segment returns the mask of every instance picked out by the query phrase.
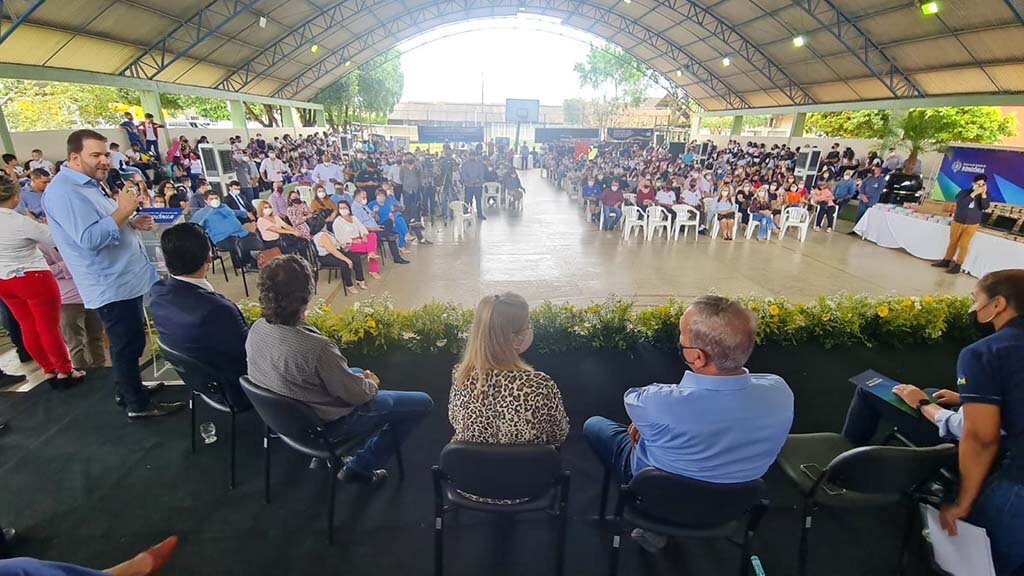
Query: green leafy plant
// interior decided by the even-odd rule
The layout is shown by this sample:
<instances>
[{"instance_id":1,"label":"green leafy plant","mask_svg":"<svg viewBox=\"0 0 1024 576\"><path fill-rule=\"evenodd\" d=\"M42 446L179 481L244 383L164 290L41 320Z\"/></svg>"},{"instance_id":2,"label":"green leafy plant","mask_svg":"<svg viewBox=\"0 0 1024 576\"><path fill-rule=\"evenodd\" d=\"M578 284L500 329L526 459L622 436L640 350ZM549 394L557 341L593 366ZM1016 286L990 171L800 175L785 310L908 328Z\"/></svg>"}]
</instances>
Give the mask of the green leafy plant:
<instances>
[{"instance_id":1,"label":"green leafy plant","mask_svg":"<svg viewBox=\"0 0 1024 576\"><path fill-rule=\"evenodd\" d=\"M758 318L758 342L786 345L814 344L826 347L882 344L898 346L945 341L962 344L974 337L966 317L972 301L967 297L941 296L899 296L873 297L840 293L821 297L809 303L794 303L780 297L747 296L737 300ZM421 352L456 353L463 349L475 312L451 303L434 302L412 310L396 310L389 294L369 298L339 311L332 310L320 299L307 312L306 321L345 350L362 355L374 355L393 349ZM534 329L534 350L544 353L594 349L626 349L641 342L665 349L676 347L679 320L686 308L685 301L672 299L658 306L639 308L632 301L613 296L603 301L583 306L545 302L532 308L531 319ZM246 321L253 322L260 316L260 307L249 300L238 304Z\"/></svg>"}]
</instances>

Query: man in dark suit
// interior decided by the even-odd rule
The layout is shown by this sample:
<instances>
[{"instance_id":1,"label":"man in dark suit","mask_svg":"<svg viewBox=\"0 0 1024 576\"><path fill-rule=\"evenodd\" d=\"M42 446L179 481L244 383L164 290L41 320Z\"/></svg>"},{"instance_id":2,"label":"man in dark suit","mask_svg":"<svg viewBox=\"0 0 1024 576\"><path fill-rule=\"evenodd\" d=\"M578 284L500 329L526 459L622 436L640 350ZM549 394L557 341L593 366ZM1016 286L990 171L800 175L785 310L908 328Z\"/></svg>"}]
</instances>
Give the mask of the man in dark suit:
<instances>
[{"instance_id":1,"label":"man in dark suit","mask_svg":"<svg viewBox=\"0 0 1024 576\"><path fill-rule=\"evenodd\" d=\"M251 202L247 201L245 196L242 192L240 181L234 180L228 184L228 192L224 197L224 203L227 207L236 212L241 211L246 213L246 217L239 215L238 218L241 223L245 224L256 220L255 212Z\"/></svg>"},{"instance_id":2,"label":"man in dark suit","mask_svg":"<svg viewBox=\"0 0 1024 576\"><path fill-rule=\"evenodd\" d=\"M248 401L241 389L238 379L248 371L245 347L248 329L239 309L234 303L217 293L205 278L211 262L210 247L202 228L192 223L182 223L168 229L161 234L161 247L170 277L156 282L150 290L151 312L161 342L170 348L208 367L216 374L229 402L236 407L249 406ZM199 390L216 400L225 400L218 389Z\"/></svg>"}]
</instances>

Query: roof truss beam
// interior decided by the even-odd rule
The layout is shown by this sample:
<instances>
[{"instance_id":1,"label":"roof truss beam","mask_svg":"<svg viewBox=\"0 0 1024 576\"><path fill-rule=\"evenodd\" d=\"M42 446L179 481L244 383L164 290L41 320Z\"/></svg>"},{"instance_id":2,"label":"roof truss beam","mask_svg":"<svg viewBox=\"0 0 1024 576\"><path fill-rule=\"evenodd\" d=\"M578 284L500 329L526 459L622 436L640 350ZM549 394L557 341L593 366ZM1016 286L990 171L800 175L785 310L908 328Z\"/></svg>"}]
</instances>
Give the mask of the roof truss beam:
<instances>
[{"instance_id":1,"label":"roof truss beam","mask_svg":"<svg viewBox=\"0 0 1024 576\"><path fill-rule=\"evenodd\" d=\"M0 32L0 45L47 0L34 0L34 2L25 9L21 14L16 16L12 13L10 14L12 22L8 27ZM9 5L2 0L0 0L0 17L2 17L3 13L10 10Z\"/></svg>"},{"instance_id":2,"label":"roof truss beam","mask_svg":"<svg viewBox=\"0 0 1024 576\"><path fill-rule=\"evenodd\" d=\"M918 98L923 96L922 91L860 28L855 22L845 15L829 0L794 0L794 2L810 15L819 25L833 36L878 80L897 98Z\"/></svg>"},{"instance_id":3,"label":"roof truss beam","mask_svg":"<svg viewBox=\"0 0 1024 576\"><path fill-rule=\"evenodd\" d=\"M670 0L661 4L686 19L702 27L713 37L733 48L739 56L748 62L792 102L796 104L814 103L814 99L780 67L758 47L749 41L744 36L709 9L691 0Z\"/></svg>"},{"instance_id":4,"label":"roof truss beam","mask_svg":"<svg viewBox=\"0 0 1024 576\"><path fill-rule=\"evenodd\" d=\"M285 60L292 60L307 46L320 41L326 36L335 31L348 18L367 8L370 3L366 0L341 0L323 9L312 17L293 27L272 42L269 47L233 70L217 84L217 89L240 91L259 78L269 75Z\"/></svg>"},{"instance_id":5,"label":"roof truss beam","mask_svg":"<svg viewBox=\"0 0 1024 576\"><path fill-rule=\"evenodd\" d=\"M120 75L151 79L155 79L158 75L180 59L186 56L195 48L209 38L219 33L221 29L242 14L248 12L260 0L213 0L201 8L193 15L180 23L120 71ZM187 45L183 49L175 51L170 48L171 43Z\"/></svg>"},{"instance_id":6,"label":"roof truss beam","mask_svg":"<svg viewBox=\"0 0 1024 576\"><path fill-rule=\"evenodd\" d=\"M335 49L285 83L274 95L281 97L294 97L331 72L351 61L358 53L371 52L367 60L384 51L378 46L394 44L394 38L404 31L421 27L424 23L486 8L511 10L528 9L554 12L566 16L582 17L595 24L600 22L639 40L645 45L667 57L694 76L712 92L720 97L732 108L747 108L750 104L699 61L656 32L603 6L584 0L551 0L547 1L507 0L496 2L484 2L480 0L447 0L426 5L410 11L405 11L379 26L366 32L351 42Z\"/></svg>"}]
</instances>

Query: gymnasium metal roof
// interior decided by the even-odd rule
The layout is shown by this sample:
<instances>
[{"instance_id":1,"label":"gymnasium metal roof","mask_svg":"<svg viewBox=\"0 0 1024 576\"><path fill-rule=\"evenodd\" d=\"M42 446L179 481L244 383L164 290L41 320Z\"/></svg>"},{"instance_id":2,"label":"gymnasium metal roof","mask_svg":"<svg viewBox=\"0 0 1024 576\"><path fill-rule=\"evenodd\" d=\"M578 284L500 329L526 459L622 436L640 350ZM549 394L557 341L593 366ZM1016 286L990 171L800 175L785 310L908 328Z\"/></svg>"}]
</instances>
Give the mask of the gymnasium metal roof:
<instances>
[{"instance_id":1,"label":"gymnasium metal roof","mask_svg":"<svg viewBox=\"0 0 1024 576\"><path fill-rule=\"evenodd\" d=\"M327 84L402 41L442 25L468 20L531 13L559 18L563 24L603 37L644 61L698 105L708 111L972 94L1010 94L1024 92L1024 9L1018 0L940 0L941 13L926 17L913 0L393 0L0 0L0 62L91 71L284 99L308 100ZM806 45L796 48L792 38L802 34ZM438 65L458 65L456 59Z\"/></svg>"}]
</instances>

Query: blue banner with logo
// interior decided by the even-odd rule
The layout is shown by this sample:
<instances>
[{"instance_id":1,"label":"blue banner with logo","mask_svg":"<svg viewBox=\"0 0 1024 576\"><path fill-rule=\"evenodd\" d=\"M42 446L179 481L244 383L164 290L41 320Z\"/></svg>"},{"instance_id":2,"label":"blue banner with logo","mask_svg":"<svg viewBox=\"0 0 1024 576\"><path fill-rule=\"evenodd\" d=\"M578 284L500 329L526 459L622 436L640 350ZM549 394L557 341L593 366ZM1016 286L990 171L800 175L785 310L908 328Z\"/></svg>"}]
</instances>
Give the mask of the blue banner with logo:
<instances>
[{"instance_id":1,"label":"blue banner with logo","mask_svg":"<svg viewBox=\"0 0 1024 576\"><path fill-rule=\"evenodd\" d=\"M991 201L1024 206L1024 151L962 147L950 147L945 154L931 196L934 200L953 201L960 190L971 188L973 177L978 174L987 175L988 191Z\"/></svg>"},{"instance_id":2,"label":"blue banner with logo","mask_svg":"<svg viewBox=\"0 0 1024 576\"><path fill-rule=\"evenodd\" d=\"M608 128L606 131L606 140L614 142L650 142L654 137L654 130L646 128Z\"/></svg>"},{"instance_id":3,"label":"blue banner with logo","mask_svg":"<svg viewBox=\"0 0 1024 576\"><path fill-rule=\"evenodd\" d=\"M483 126L475 127L424 126L417 126L418 138L417 142L422 143L431 143L460 142L469 143L484 142L484 130Z\"/></svg>"},{"instance_id":4,"label":"blue banner with logo","mask_svg":"<svg viewBox=\"0 0 1024 576\"><path fill-rule=\"evenodd\" d=\"M535 128L534 135L535 142L544 143L564 141L587 140L600 140L600 129L578 128Z\"/></svg>"},{"instance_id":5,"label":"blue banner with logo","mask_svg":"<svg viewBox=\"0 0 1024 576\"><path fill-rule=\"evenodd\" d=\"M151 216L155 224L160 225L165 225L175 223L184 211L180 208L141 208L138 210L139 214Z\"/></svg>"}]
</instances>

